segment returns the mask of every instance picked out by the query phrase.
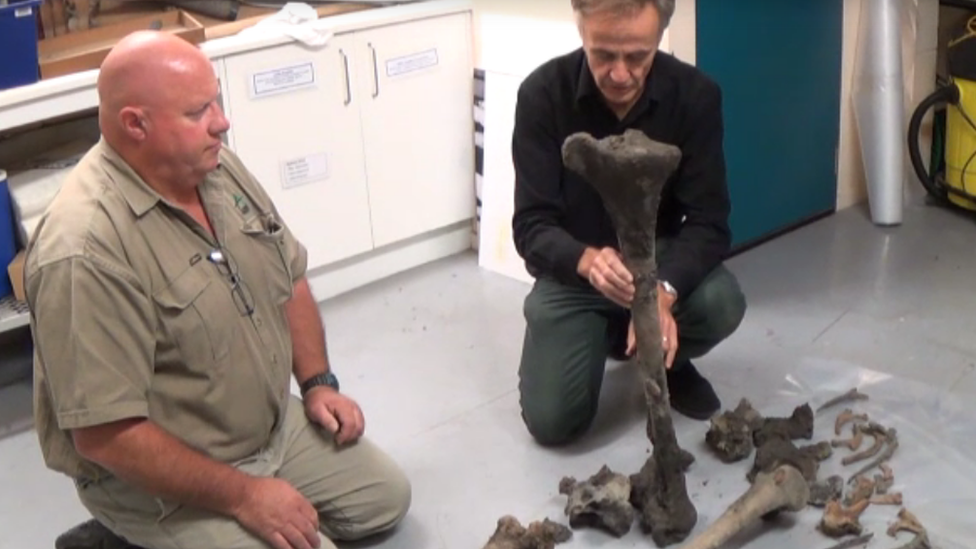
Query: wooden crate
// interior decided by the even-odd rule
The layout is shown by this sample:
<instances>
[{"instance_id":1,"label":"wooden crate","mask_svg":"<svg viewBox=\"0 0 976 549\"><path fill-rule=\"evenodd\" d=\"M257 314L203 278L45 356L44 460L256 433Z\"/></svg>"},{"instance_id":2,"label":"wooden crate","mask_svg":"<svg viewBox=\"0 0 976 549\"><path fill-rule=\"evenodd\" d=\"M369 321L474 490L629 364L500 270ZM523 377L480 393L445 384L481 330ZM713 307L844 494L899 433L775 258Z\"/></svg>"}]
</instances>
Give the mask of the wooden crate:
<instances>
[{"instance_id":1,"label":"wooden crate","mask_svg":"<svg viewBox=\"0 0 976 549\"><path fill-rule=\"evenodd\" d=\"M181 10L171 10L133 18L117 24L83 30L38 41L39 61L41 78L45 79L87 70L97 69L108 53L122 38L135 31L151 29L160 30L173 33L194 44L199 44L205 40L205 29L199 21L189 14Z\"/></svg>"}]
</instances>

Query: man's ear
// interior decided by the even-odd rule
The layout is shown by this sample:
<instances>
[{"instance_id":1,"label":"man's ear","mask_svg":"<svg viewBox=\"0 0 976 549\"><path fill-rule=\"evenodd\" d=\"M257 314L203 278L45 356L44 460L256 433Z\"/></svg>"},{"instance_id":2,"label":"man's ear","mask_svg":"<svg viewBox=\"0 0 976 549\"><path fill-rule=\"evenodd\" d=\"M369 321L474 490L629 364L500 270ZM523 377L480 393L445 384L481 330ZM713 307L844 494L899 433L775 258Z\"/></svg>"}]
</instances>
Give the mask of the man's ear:
<instances>
[{"instance_id":1,"label":"man's ear","mask_svg":"<svg viewBox=\"0 0 976 549\"><path fill-rule=\"evenodd\" d=\"M133 107L124 107L119 114L119 119L124 132L131 138L138 141L142 141L147 138L148 126L148 122L147 118L141 110Z\"/></svg>"}]
</instances>

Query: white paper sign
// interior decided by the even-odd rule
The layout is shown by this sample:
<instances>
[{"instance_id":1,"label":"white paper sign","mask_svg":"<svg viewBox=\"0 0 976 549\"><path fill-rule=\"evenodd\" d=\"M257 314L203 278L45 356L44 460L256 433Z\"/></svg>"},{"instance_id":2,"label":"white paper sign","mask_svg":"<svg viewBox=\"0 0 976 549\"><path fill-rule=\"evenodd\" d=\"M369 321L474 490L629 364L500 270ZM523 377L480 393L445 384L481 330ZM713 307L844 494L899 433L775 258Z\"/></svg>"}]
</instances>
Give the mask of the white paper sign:
<instances>
[{"instance_id":1,"label":"white paper sign","mask_svg":"<svg viewBox=\"0 0 976 549\"><path fill-rule=\"evenodd\" d=\"M312 61L253 73L250 79L250 90L252 98L257 98L311 87L315 86L315 71Z\"/></svg>"},{"instance_id":2,"label":"white paper sign","mask_svg":"<svg viewBox=\"0 0 976 549\"><path fill-rule=\"evenodd\" d=\"M439 61L437 49L430 49L425 51L390 59L386 61L386 72L388 77L400 76L428 68L437 65Z\"/></svg>"},{"instance_id":3,"label":"white paper sign","mask_svg":"<svg viewBox=\"0 0 976 549\"><path fill-rule=\"evenodd\" d=\"M326 153L318 153L312 155L281 161L281 179L283 188L287 189L296 187L320 180L329 178L329 167Z\"/></svg>"}]
</instances>

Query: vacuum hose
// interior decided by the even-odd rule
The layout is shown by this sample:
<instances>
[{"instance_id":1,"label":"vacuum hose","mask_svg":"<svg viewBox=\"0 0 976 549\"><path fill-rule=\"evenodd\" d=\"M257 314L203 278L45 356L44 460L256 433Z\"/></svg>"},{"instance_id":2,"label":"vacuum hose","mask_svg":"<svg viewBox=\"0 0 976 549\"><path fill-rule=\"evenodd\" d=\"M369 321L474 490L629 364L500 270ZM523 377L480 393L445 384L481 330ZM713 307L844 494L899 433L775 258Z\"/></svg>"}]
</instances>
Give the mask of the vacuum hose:
<instances>
[{"instance_id":1,"label":"vacuum hose","mask_svg":"<svg viewBox=\"0 0 976 549\"><path fill-rule=\"evenodd\" d=\"M922 121L927 111L938 103L947 102L951 104L958 104L960 98L958 89L953 83L938 89L923 100L912 114L908 130L908 150L914 171L924 187L931 195L942 200L947 200L948 194L947 187L934 179L928 174L922 161L918 143L919 134Z\"/></svg>"}]
</instances>

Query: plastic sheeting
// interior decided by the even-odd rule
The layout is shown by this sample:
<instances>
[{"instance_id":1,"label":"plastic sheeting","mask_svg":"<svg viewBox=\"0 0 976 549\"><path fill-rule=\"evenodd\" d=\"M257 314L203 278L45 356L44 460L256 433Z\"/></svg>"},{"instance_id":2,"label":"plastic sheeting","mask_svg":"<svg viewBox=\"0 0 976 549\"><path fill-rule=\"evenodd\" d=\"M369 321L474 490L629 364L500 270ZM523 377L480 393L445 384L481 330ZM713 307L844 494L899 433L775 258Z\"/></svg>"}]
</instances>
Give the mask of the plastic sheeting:
<instances>
[{"instance_id":1,"label":"plastic sheeting","mask_svg":"<svg viewBox=\"0 0 976 549\"><path fill-rule=\"evenodd\" d=\"M871 420L897 430L900 445L889 463L895 475L895 483L890 491L903 493L903 506L916 515L929 532L933 547L941 549L971 549L976 546L976 406L971 399L943 393L928 385L867 370L848 364L824 360L804 359L770 394L767 401L753 403L757 410L769 417L788 416L796 406L808 403L814 410L829 399L855 387L870 396L869 400L837 405L815 415L815 433L811 443L838 438L850 438L849 425L841 437L834 436L834 423L837 415L847 407L868 414ZM699 522L689 540L717 518L748 486L745 477L755 455L732 465L721 464L702 445L691 448L699 459L689 472L689 489L699 513ZM785 514L768 523L760 523L723 546L730 548L780 549L787 547L826 549L839 541L821 534L816 528L822 516L822 509L809 506L798 514ZM860 518L865 533L874 533L869 549L896 548L911 540L913 535L904 531L894 539L885 533L901 507L871 505ZM851 451L840 447L820 468L818 479L838 474L846 479L870 460L843 467L840 460ZM873 439L867 437L861 449L865 449ZM727 402L725 407L732 408L737 403ZM698 479L708 479L706 487ZM873 469L871 476L881 471Z\"/></svg>"},{"instance_id":2,"label":"plastic sheeting","mask_svg":"<svg viewBox=\"0 0 976 549\"><path fill-rule=\"evenodd\" d=\"M917 7L914 0L863 0L861 4L853 98L867 185L869 206L873 222L882 225L896 225L902 222L906 169L906 131L905 72L903 64L903 22L913 20Z\"/></svg>"}]
</instances>

